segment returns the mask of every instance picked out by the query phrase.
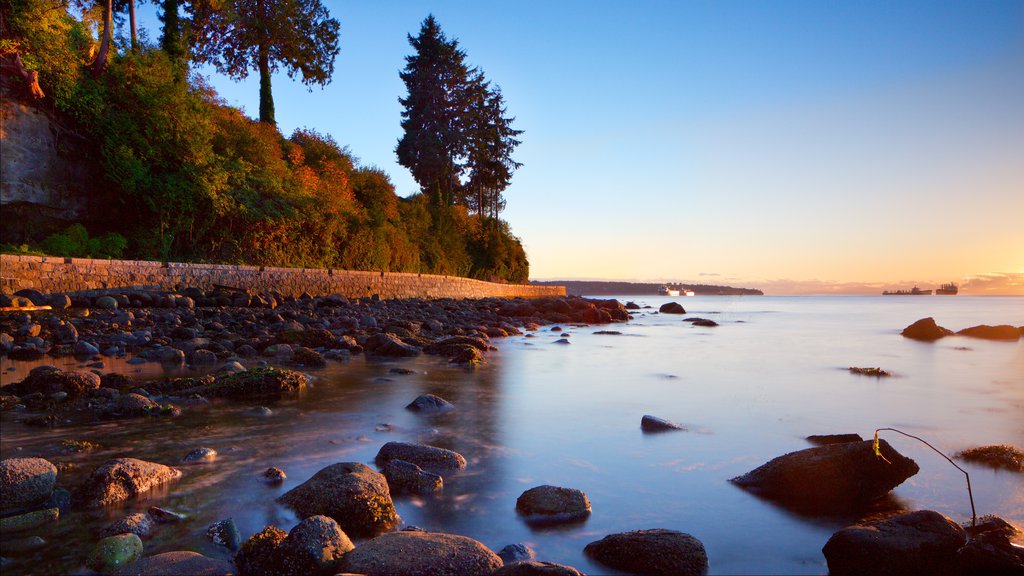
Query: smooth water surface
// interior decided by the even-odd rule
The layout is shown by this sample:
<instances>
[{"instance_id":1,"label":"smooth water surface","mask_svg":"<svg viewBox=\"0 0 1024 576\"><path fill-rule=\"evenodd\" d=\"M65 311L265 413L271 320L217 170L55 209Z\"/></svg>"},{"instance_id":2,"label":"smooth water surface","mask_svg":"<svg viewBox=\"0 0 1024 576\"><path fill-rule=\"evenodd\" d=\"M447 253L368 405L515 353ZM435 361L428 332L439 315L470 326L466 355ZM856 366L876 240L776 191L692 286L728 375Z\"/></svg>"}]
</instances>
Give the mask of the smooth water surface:
<instances>
[{"instance_id":1,"label":"smooth water surface","mask_svg":"<svg viewBox=\"0 0 1024 576\"><path fill-rule=\"evenodd\" d=\"M436 356L378 363L358 357L313 373L315 388L301 399L272 405L274 415L261 418L246 415L252 404L222 403L172 419L140 419L49 431L24 427L3 415L2 457L39 456L74 465L60 476L68 486L110 457L129 456L175 465L192 448L207 445L221 454L215 463L181 466L185 476L160 493L104 512L73 511L44 537L52 544L36 557L18 559L8 573L78 571L104 523L155 504L190 515L189 522L162 526L146 544L146 554L188 549L223 558L230 554L204 537L208 524L232 516L246 538L270 523L289 530L298 520L273 500L329 464L348 460L371 464L380 445L393 440L422 442L460 451L470 462L465 473L445 478L445 491L436 497L395 499L405 524L473 537L495 550L520 541L535 549L539 559L572 565L590 574L611 572L582 555L583 546L612 532L664 527L693 534L707 546L711 574L826 573L821 549L830 535L853 519L797 514L744 492L726 481L779 455L808 447L806 435L856 432L869 439L876 428L894 427L925 438L946 454L982 444L1024 444L1024 344L951 337L929 344L901 338L901 329L926 315L953 331L979 324L1024 324L1024 297L873 297L674 297L688 309L684 317L651 313L671 297L631 297L645 308L630 323L596 327L563 327L571 344L554 344L563 332L544 327L533 335L501 339L485 365L472 369L452 367ZM909 509L935 509L961 522L971 518L963 475L926 447L893 432L882 436L921 466L921 471L895 490L893 503ZM532 529L516 516L515 500L523 491L543 483L582 489L592 501L593 513L584 523ZM963 464L970 473L978 514L996 513L1024 529L1024 475ZM456 411L436 417L417 416L403 407L424 392L438 394L459 406ZM644 413L686 424L688 431L648 435L639 430ZM70 438L98 443L104 448L85 454L61 455L58 442ZM280 488L261 485L257 474L269 466L283 467L289 478ZM895 376L881 379L850 374L848 366L881 367ZM701 328L682 321L692 316L714 319L719 327ZM4 383L21 380L28 367L3 373ZM415 370L415 374L392 374L395 366ZM160 371L147 364L142 375L157 376ZM618 330L622 335L597 335L597 330ZM130 373L134 366L110 365Z\"/></svg>"}]
</instances>

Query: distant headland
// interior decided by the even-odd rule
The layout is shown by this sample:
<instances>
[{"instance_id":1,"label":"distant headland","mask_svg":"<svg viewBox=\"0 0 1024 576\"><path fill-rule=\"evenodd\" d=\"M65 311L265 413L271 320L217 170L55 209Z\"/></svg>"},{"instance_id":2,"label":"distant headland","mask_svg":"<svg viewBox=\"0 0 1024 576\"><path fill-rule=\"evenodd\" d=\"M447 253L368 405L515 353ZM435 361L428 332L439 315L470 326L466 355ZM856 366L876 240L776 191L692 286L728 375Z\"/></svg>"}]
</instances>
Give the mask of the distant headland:
<instances>
[{"instance_id":1,"label":"distant headland","mask_svg":"<svg viewBox=\"0 0 1024 576\"><path fill-rule=\"evenodd\" d=\"M593 296L602 295L657 295L664 284L660 283L651 283L616 281L555 280L547 281L531 281L531 284L539 285L564 286L568 294ZM684 284L686 288L693 291L697 295L763 295L762 291L757 289L715 285L695 284ZM680 286L677 284L669 284L670 287Z\"/></svg>"}]
</instances>

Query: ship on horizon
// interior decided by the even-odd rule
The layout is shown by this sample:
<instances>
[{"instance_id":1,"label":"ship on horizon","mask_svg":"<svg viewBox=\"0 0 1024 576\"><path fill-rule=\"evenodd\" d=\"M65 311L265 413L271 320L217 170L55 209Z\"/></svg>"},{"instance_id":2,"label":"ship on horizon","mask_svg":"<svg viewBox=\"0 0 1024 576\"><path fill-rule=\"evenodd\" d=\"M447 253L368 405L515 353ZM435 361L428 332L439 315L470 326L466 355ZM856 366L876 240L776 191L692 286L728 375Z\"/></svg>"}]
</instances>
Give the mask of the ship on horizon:
<instances>
[{"instance_id":1,"label":"ship on horizon","mask_svg":"<svg viewBox=\"0 0 1024 576\"><path fill-rule=\"evenodd\" d=\"M951 282L947 284L942 284L939 288L934 291L936 295L958 295L958 288L957 284Z\"/></svg>"},{"instance_id":2,"label":"ship on horizon","mask_svg":"<svg viewBox=\"0 0 1024 576\"><path fill-rule=\"evenodd\" d=\"M915 286L910 290L885 291L881 294L886 295L932 295L934 291L930 290L922 290Z\"/></svg>"}]
</instances>

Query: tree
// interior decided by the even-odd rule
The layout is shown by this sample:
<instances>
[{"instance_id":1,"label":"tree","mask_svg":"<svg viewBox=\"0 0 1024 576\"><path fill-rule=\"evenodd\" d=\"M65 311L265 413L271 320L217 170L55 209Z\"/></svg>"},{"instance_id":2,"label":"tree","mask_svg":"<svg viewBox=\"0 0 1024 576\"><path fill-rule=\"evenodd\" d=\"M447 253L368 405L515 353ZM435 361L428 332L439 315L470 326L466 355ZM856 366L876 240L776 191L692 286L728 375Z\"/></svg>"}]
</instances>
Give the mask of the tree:
<instances>
[{"instance_id":1,"label":"tree","mask_svg":"<svg viewBox=\"0 0 1024 576\"><path fill-rule=\"evenodd\" d=\"M458 46L457 40L448 40L432 14L423 21L418 37L408 36L408 41L416 53L406 57L406 67L400 74L409 94L399 100L404 107L401 125L405 132L397 144L396 151L399 163L410 170L426 196L438 207L449 206L455 202L461 170L459 160L467 150L467 135L461 124L466 107L465 92L469 71L465 63L465 54Z\"/></svg>"},{"instance_id":2,"label":"tree","mask_svg":"<svg viewBox=\"0 0 1024 576\"><path fill-rule=\"evenodd\" d=\"M179 0L161 0L161 13L159 17L163 24L160 42L161 49L170 57L172 61L180 61L185 55L185 51L182 39L182 34L179 11L180 4Z\"/></svg>"},{"instance_id":3,"label":"tree","mask_svg":"<svg viewBox=\"0 0 1024 576\"><path fill-rule=\"evenodd\" d=\"M491 87L481 71L474 72L468 90L470 107L467 116L468 143L466 167L469 171L467 203L481 218L497 219L505 204L501 194L510 184L513 172L523 165L512 159L512 154L521 141L516 138L524 132L511 127L515 117L508 117L500 87Z\"/></svg>"},{"instance_id":4,"label":"tree","mask_svg":"<svg viewBox=\"0 0 1024 576\"><path fill-rule=\"evenodd\" d=\"M316 84L323 86L329 83L338 51L339 24L318 0L222 0L198 0L191 3L193 55L196 61L213 64L218 71L237 80L246 78L252 69L258 70L260 77L260 122L276 124L271 86L271 74L283 67L292 79L299 73L307 87Z\"/></svg>"}]
</instances>

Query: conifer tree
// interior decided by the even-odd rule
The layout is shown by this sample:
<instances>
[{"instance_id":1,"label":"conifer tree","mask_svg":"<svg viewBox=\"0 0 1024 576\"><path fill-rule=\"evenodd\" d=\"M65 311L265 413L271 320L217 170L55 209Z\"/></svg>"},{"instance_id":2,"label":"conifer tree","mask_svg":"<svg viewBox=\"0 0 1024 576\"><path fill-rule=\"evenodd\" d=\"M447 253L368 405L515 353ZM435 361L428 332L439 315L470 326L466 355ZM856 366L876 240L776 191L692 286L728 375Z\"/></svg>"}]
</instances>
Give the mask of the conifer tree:
<instances>
[{"instance_id":1,"label":"conifer tree","mask_svg":"<svg viewBox=\"0 0 1024 576\"><path fill-rule=\"evenodd\" d=\"M502 193L510 184L513 172L523 165L513 160L511 155L521 141L516 138L524 132L512 128L513 117L508 117L500 87L491 87L482 72L476 70L467 89L470 105L467 117L468 141L466 167L469 171L467 205L483 218L497 219L505 204Z\"/></svg>"}]
</instances>

